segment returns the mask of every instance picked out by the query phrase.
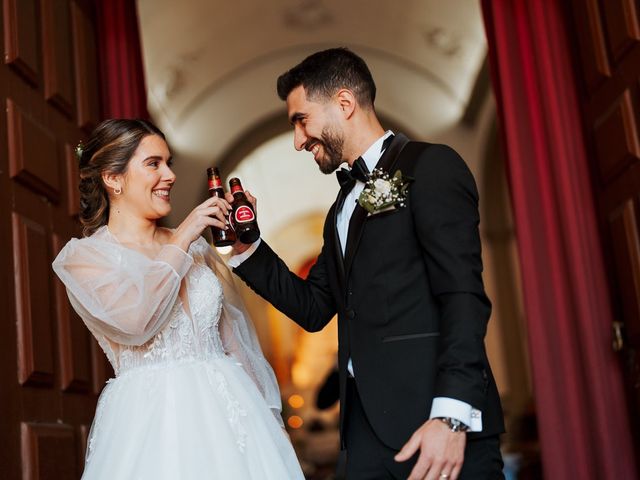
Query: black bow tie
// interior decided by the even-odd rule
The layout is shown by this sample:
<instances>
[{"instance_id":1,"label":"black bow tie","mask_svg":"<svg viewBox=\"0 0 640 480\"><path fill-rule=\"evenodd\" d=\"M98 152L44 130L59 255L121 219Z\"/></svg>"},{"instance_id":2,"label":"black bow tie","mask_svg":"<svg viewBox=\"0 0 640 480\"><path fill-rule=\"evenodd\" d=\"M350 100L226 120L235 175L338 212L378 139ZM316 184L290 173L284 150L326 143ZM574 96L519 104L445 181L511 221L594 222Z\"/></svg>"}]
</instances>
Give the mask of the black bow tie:
<instances>
[{"instance_id":1,"label":"black bow tie","mask_svg":"<svg viewBox=\"0 0 640 480\"><path fill-rule=\"evenodd\" d=\"M358 157L353 163L350 169L343 168L336 172L337 178L341 189L344 195L347 195L353 188L358 180L364 183L367 181L369 173L368 167L362 157Z\"/></svg>"}]
</instances>

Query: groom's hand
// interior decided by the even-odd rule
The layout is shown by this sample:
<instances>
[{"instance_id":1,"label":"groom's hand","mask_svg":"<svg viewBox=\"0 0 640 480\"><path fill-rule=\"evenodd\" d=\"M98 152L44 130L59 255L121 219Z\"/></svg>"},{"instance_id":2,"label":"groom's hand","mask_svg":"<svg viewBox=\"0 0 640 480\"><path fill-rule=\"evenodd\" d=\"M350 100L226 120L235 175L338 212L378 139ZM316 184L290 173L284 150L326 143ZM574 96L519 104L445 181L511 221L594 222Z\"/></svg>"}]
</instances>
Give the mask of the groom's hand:
<instances>
[{"instance_id":1,"label":"groom's hand","mask_svg":"<svg viewBox=\"0 0 640 480\"><path fill-rule=\"evenodd\" d=\"M232 255L242 254L252 246L249 244L244 244L238 240L232 247ZM257 198L252 195L249 191L245 190L245 195L253 207L257 219ZM233 196L230 192L226 192L225 197L228 202L233 208Z\"/></svg>"},{"instance_id":2,"label":"groom's hand","mask_svg":"<svg viewBox=\"0 0 640 480\"><path fill-rule=\"evenodd\" d=\"M432 419L423 424L412 436L395 457L395 461L402 462L408 460L420 449L420 455L408 479L409 480L438 480L442 479L453 480L457 479L463 464L466 436L465 432L452 432L446 424L437 419Z\"/></svg>"}]
</instances>

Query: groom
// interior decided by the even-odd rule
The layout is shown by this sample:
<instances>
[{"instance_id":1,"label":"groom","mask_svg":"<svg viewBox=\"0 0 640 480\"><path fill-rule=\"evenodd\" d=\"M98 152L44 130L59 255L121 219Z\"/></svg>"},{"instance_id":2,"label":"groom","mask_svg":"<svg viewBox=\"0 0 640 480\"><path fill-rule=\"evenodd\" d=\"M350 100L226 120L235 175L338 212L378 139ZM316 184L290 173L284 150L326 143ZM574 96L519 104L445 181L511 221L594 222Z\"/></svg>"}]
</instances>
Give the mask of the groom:
<instances>
[{"instance_id":1,"label":"groom","mask_svg":"<svg viewBox=\"0 0 640 480\"><path fill-rule=\"evenodd\" d=\"M342 448L346 450L347 479L503 479L498 435L504 431L500 401L483 344L491 305L483 289L477 190L471 174L462 159L448 146L409 141L405 136L382 129L374 109L376 87L365 61L349 50L340 48L317 52L278 78L277 87L280 98L286 101L289 120L294 129L294 148L311 152L322 173L331 174L345 161L352 168L339 171L340 191L325 220L323 249L305 281L294 275L264 241L259 240L248 248L237 243L230 265L249 286L308 331L320 331L337 312L339 328L339 362ZM391 179L399 169L400 173L393 182L386 182L379 172L387 172Z\"/></svg>"}]
</instances>

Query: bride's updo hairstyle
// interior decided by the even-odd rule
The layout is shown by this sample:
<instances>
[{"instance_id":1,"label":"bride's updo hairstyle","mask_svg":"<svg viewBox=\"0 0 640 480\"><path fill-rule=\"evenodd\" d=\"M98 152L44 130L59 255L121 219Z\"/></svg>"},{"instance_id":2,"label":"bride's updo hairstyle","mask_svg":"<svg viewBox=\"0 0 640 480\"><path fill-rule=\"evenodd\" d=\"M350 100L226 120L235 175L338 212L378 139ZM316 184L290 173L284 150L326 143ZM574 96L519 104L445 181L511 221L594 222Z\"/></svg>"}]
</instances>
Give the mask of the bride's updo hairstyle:
<instances>
[{"instance_id":1,"label":"bride's updo hairstyle","mask_svg":"<svg viewBox=\"0 0 640 480\"><path fill-rule=\"evenodd\" d=\"M143 138L149 135L157 135L166 140L164 134L154 125L148 121L137 119L109 119L100 123L91 134L87 142L79 144L76 150L79 161L80 220L83 227L83 235L88 236L107 223L109 216L109 196L102 178L103 173L116 174L124 174L127 170L128 164L133 155Z\"/></svg>"}]
</instances>

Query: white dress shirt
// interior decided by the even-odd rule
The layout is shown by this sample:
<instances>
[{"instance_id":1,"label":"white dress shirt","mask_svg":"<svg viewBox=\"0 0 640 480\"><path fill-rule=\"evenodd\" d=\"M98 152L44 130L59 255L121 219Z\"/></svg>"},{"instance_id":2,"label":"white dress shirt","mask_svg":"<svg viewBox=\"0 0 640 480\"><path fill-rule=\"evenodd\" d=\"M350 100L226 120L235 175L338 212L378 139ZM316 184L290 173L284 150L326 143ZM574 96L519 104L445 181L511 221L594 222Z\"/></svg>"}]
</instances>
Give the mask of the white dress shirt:
<instances>
[{"instance_id":1,"label":"white dress shirt","mask_svg":"<svg viewBox=\"0 0 640 480\"><path fill-rule=\"evenodd\" d=\"M349 224L357 203L357 201L365 185L365 184L357 179L355 185L345 198L341 210L337 213L336 226L341 246L343 257L345 254L348 235ZM382 148L385 139L394 133L389 130L381 137L373 143L365 153L361 155L370 173L374 169L383 153ZM355 377L354 369L352 359L349 358L347 368L351 376Z\"/></svg>"},{"instance_id":2,"label":"white dress shirt","mask_svg":"<svg viewBox=\"0 0 640 480\"><path fill-rule=\"evenodd\" d=\"M465 402L447 397L434 397L429 418L444 417L449 417L457 419L470 427L470 431L477 432L482 431L482 413ZM345 254L349 223L356 206L357 200L365 185L360 181L356 181L355 185L345 198L342 208L337 214L336 225L343 255ZM394 133L389 130L368 148L362 157L369 170L373 170L384 152L381 150L385 139ZM236 268L256 250L262 240L258 239L249 249L242 253L231 257L228 262L229 266ZM349 358L347 368L350 374L355 377L353 361Z\"/></svg>"}]
</instances>

